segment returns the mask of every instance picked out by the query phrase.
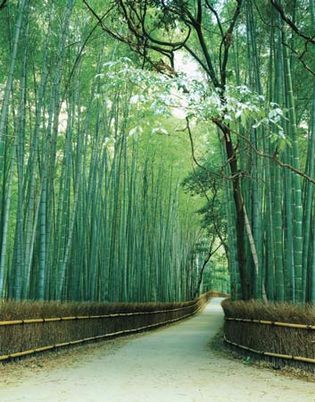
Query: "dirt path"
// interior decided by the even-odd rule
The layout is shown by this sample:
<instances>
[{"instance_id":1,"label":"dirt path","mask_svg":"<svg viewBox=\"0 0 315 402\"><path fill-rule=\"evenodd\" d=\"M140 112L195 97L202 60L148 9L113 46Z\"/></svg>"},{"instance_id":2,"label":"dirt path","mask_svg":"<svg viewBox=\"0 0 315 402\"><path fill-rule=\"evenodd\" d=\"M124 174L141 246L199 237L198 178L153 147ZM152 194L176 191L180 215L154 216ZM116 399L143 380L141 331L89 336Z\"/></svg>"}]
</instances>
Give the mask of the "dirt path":
<instances>
[{"instance_id":1,"label":"dirt path","mask_svg":"<svg viewBox=\"0 0 315 402\"><path fill-rule=\"evenodd\" d=\"M211 349L209 345L210 339L217 333L223 322L223 316L219 299L214 299L201 314L193 318L169 327L127 339L111 342L109 347L101 344L89 350L89 355L83 348L76 353L76 357L68 357L68 361L58 368L53 367L37 372L32 367L24 369L21 377L18 372L12 373L11 369L8 378L4 378L2 370L0 382L0 402L38 401L53 402L65 401L86 402L183 402L235 401L250 402L258 401L315 402L315 384L296 379L287 378L270 370L246 366L242 362L227 359Z\"/></svg>"}]
</instances>

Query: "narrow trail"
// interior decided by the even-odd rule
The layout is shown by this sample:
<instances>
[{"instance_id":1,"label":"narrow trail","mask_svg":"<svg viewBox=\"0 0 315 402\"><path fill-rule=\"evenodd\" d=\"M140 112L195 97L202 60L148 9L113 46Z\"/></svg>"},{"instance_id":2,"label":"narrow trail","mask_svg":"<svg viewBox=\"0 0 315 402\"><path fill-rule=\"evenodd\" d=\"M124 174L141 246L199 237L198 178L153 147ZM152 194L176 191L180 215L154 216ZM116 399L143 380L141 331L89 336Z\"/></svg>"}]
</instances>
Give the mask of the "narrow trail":
<instances>
[{"instance_id":1,"label":"narrow trail","mask_svg":"<svg viewBox=\"0 0 315 402\"><path fill-rule=\"evenodd\" d=\"M16 383L11 379L8 385L0 378L0 402L32 401L59 402L64 401L87 402L180 402L239 401L246 402L262 401L315 402L315 384L296 379L288 378L273 371L246 366L240 361L227 359L211 349L210 340L218 331L223 323L223 314L220 305L221 299L213 299L201 314L178 324L127 339L122 342L118 340L112 343L113 347L109 349L101 344L87 356L82 350L82 359L77 359L57 368L48 371L32 372L32 368L26 368L22 378L16 378Z\"/></svg>"}]
</instances>

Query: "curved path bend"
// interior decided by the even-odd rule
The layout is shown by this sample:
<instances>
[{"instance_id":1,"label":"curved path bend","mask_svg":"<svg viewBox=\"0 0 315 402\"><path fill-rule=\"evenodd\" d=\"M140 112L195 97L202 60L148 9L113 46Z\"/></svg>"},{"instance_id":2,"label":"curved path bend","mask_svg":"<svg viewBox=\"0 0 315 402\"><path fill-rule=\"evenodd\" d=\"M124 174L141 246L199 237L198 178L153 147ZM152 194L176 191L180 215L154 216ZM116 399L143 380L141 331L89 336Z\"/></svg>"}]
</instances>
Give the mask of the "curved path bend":
<instances>
[{"instance_id":1,"label":"curved path bend","mask_svg":"<svg viewBox=\"0 0 315 402\"><path fill-rule=\"evenodd\" d=\"M227 359L211 349L210 340L219 330L223 323L223 314L220 305L221 299L213 299L199 315L178 324L140 335L111 342L109 347L104 343L90 349L88 354L81 347L75 359L70 356L64 364L45 370L36 371L30 367L23 369L22 376L12 373L6 382L2 374L0 381L0 402L37 402L41 401L50 402L188 402L232 401L253 402L258 401L315 402L315 383L289 378L270 370L247 366L240 361Z\"/></svg>"}]
</instances>

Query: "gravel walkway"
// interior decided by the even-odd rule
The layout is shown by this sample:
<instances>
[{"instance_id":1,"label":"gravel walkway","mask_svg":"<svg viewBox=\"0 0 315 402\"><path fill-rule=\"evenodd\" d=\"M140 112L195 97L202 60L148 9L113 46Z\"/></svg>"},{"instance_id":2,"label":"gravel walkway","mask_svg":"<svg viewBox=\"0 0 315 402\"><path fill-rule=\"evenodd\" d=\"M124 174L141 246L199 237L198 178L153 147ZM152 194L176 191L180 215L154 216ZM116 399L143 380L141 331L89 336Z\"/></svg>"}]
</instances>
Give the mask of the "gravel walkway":
<instances>
[{"instance_id":1,"label":"gravel walkway","mask_svg":"<svg viewBox=\"0 0 315 402\"><path fill-rule=\"evenodd\" d=\"M219 330L223 323L223 314L220 305L221 299L213 299L201 314L177 324L148 333L107 343L99 344L87 351L84 347L78 349L75 355L70 355L55 367L50 365L38 371L32 366L14 371L8 365L1 371L0 388L0 402L17 402L22 401L37 402L41 401L50 402L186 402L234 401L251 402L257 401L315 402L315 383L289 378L270 370L244 365L241 361L229 359L211 349L210 340ZM6 368L9 376L5 379Z\"/></svg>"}]
</instances>

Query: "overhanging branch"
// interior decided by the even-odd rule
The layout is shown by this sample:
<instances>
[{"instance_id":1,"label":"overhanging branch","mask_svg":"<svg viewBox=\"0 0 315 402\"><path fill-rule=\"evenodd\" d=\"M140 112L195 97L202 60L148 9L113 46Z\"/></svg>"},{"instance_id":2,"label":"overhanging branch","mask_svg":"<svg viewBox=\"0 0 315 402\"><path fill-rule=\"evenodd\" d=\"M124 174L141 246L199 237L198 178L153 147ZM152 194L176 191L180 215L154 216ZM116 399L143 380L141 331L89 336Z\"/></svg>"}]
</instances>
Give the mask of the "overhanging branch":
<instances>
[{"instance_id":1,"label":"overhanging branch","mask_svg":"<svg viewBox=\"0 0 315 402\"><path fill-rule=\"evenodd\" d=\"M285 21L288 26L298 35L305 40L310 43L315 44L315 41L314 37L307 35L300 30L296 25L286 14L281 4L279 4L277 0L270 0L273 7L277 10L281 17L283 21Z\"/></svg>"}]
</instances>

